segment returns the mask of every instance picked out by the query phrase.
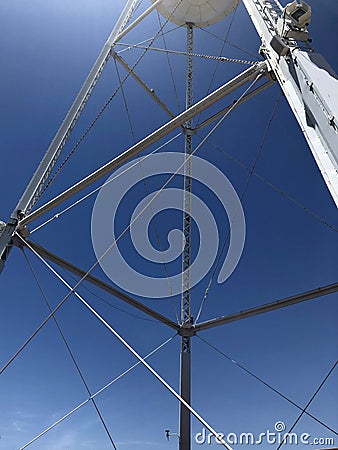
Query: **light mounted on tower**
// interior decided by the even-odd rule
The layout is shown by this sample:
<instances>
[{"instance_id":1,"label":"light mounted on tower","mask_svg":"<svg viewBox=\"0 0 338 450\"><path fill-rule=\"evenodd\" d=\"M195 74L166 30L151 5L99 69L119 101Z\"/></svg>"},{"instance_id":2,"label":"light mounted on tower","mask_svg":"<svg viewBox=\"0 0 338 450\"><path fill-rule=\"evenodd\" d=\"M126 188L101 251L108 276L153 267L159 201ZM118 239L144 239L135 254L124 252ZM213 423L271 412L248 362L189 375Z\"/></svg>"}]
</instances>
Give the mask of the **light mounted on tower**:
<instances>
[{"instance_id":1,"label":"light mounted on tower","mask_svg":"<svg viewBox=\"0 0 338 450\"><path fill-rule=\"evenodd\" d=\"M299 4L296 0L286 5L283 11L282 16L278 19L277 24L277 31L279 35L283 38L288 38L297 40L302 41L308 41L308 33L307 28L310 23L312 11L310 6L302 0Z\"/></svg>"}]
</instances>

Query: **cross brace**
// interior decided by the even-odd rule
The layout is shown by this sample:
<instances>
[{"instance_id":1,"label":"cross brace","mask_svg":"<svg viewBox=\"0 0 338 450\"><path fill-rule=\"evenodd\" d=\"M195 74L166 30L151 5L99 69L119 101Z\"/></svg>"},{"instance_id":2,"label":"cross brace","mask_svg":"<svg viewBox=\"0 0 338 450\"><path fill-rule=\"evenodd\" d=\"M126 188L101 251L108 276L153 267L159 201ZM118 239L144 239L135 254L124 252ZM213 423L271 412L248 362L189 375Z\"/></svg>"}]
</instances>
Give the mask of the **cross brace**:
<instances>
[{"instance_id":1,"label":"cross brace","mask_svg":"<svg viewBox=\"0 0 338 450\"><path fill-rule=\"evenodd\" d=\"M179 325L157 312L134 299L127 294L113 287L107 283L86 272L85 270L81 269L57 255L46 249L34 242L30 240L26 242L42 257L72 273L81 278L85 277L85 281L90 283L128 304L141 311L151 317L161 322L177 331L180 329ZM20 239L14 238L14 245L21 247L24 242Z\"/></svg>"},{"instance_id":2,"label":"cross brace","mask_svg":"<svg viewBox=\"0 0 338 450\"><path fill-rule=\"evenodd\" d=\"M338 292L338 282L301 293L282 299L264 304L259 306L228 315L190 326L189 324L178 325L166 317L137 301L131 297L90 274L87 274L85 280L121 300L135 307L146 314L176 330L182 336L193 336L198 332L236 321L262 314L328 295ZM26 241L39 255L71 272L72 273L82 278L86 274L85 270L79 268L36 243L32 241ZM13 244L19 247L23 246L23 240L14 238Z\"/></svg>"}]
</instances>

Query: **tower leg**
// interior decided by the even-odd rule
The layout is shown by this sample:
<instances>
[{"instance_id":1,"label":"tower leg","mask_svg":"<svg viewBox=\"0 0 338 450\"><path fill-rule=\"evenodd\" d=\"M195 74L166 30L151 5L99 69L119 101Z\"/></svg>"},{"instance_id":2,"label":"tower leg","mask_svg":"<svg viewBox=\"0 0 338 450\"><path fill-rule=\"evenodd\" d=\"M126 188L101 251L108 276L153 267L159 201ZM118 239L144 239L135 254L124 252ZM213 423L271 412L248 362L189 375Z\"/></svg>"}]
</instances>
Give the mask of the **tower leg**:
<instances>
[{"instance_id":1,"label":"tower leg","mask_svg":"<svg viewBox=\"0 0 338 450\"><path fill-rule=\"evenodd\" d=\"M191 171L192 137L192 120L188 120L185 124L185 154L184 181L183 230L185 241L182 258L182 286L181 325L186 328L192 325L192 321L190 307L190 276L191 254L191 202L192 182ZM180 395L190 406L191 396L191 365L190 336L182 336L181 340L180 369ZM193 42L193 24L187 22L187 52L186 85L186 110L193 104L193 66L192 62ZM190 450L191 446L191 413L181 402L180 407L180 433L179 450Z\"/></svg>"},{"instance_id":2,"label":"tower leg","mask_svg":"<svg viewBox=\"0 0 338 450\"><path fill-rule=\"evenodd\" d=\"M190 337L182 337L181 340L180 369L181 373L180 380L180 395L186 402L190 404L191 398L191 393L190 388L191 382L191 365L190 342ZM179 450L190 450L191 446L191 415L189 410L181 403L180 406L180 431Z\"/></svg>"}]
</instances>

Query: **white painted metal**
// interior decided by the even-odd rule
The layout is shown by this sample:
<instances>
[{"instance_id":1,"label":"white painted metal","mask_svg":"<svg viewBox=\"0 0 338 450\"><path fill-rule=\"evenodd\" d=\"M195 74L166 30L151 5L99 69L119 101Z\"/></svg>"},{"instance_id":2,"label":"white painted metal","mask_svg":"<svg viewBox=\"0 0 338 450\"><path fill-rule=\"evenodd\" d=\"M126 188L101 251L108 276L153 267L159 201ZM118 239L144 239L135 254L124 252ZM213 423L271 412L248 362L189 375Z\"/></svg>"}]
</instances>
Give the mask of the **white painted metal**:
<instances>
[{"instance_id":1,"label":"white painted metal","mask_svg":"<svg viewBox=\"0 0 338 450\"><path fill-rule=\"evenodd\" d=\"M10 250L10 243L18 224L18 220L28 214L38 201L49 176L82 112L102 73L110 57L111 48L116 37L125 27L129 21L138 1L136 0L128 0L119 18L80 90L66 116L30 181L19 201L12 213L9 221L0 236L0 274L3 269L6 260Z\"/></svg>"},{"instance_id":2,"label":"white painted metal","mask_svg":"<svg viewBox=\"0 0 338 450\"><path fill-rule=\"evenodd\" d=\"M232 12L238 4L240 0L182 0L178 5L178 0L163 0L157 8L161 15L178 25L183 25L187 23L192 23L200 27L211 25L221 20ZM153 3L156 0L152 0Z\"/></svg>"},{"instance_id":3,"label":"white painted metal","mask_svg":"<svg viewBox=\"0 0 338 450\"><path fill-rule=\"evenodd\" d=\"M141 79L127 62L112 49L111 52L112 57L121 64L121 65L147 93L171 118L175 117L175 115L151 88Z\"/></svg>"},{"instance_id":4,"label":"white painted metal","mask_svg":"<svg viewBox=\"0 0 338 450\"><path fill-rule=\"evenodd\" d=\"M273 7L277 3L273 0L242 0L262 41L262 50L284 93L306 139L327 186L337 206L338 206L338 118L337 114L338 96L338 79L333 70L321 55L300 50L295 41L284 39L284 43L291 49L286 56L279 56L270 44L277 32L276 23L282 11Z\"/></svg>"},{"instance_id":5,"label":"white painted metal","mask_svg":"<svg viewBox=\"0 0 338 450\"><path fill-rule=\"evenodd\" d=\"M76 124L106 64L110 57L110 49L117 35L124 29L130 18L138 0L128 0L124 9L120 17L105 44L95 63L66 116L32 178L11 217L17 219L18 213L25 214L29 212L38 200L40 191L41 191L54 165L72 130Z\"/></svg>"},{"instance_id":6,"label":"white painted metal","mask_svg":"<svg viewBox=\"0 0 338 450\"><path fill-rule=\"evenodd\" d=\"M194 325L194 331L197 332L205 330L236 321L277 310L281 308L287 307L334 293L338 291L338 283L334 283L329 285L328 285L304 292L282 299L268 303L263 304L259 306L214 319Z\"/></svg>"},{"instance_id":7,"label":"white painted metal","mask_svg":"<svg viewBox=\"0 0 338 450\"><path fill-rule=\"evenodd\" d=\"M29 240L23 243L22 239L14 238L14 245L20 247L24 245L28 248L32 249L36 252L43 258L53 263L58 265L68 271L83 279L113 296L141 311L151 317L163 323L177 331L179 331L179 325L175 323L161 314L134 299L130 296L107 283L97 278L90 273L87 272L78 267L34 242Z\"/></svg>"},{"instance_id":8,"label":"white painted metal","mask_svg":"<svg viewBox=\"0 0 338 450\"><path fill-rule=\"evenodd\" d=\"M115 37L114 43L118 42L124 36L127 34L138 24L146 17L157 7L158 7L162 0L155 0L155 2L145 11L127 27L121 32L120 32L116 38Z\"/></svg>"},{"instance_id":9,"label":"white painted metal","mask_svg":"<svg viewBox=\"0 0 338 450\"><path fill-rule=\"evenodd\" d=\"M20 226L26 225L85 188L109 173L156 142L160 139L184 124L184 123L227 95L233 92L241 86L255 79L260 74L265 75L267 71L265 62L261 62L256 65L249 68L189 108L177 116L136 144L103 166L44 205L29 214L20 222Z\"/></svg>"},{"instance_id":10,"label":"white painted metal","mask_svg":"<svg viewBox=\"0 0 338 450\"><path fill-rule=\"evenodd\" d=\"M277 31L278 13L272 8L268 8L274 3L281 10L278 0L243 0L262 39L263 47L269 66L276 76L301 127L332 194L338 205L337 154L337 121L338 85L337 77L323 60L315 55L300 51L294 45L291 52L285 51L281 57L270 44ZM122 21L116 26L60 129L19 204L12 218L16 220L18 210L28 213L34 205L56 159L87 101L89 96L111 53L111 45L135 26L156 7L163 16L175 23L180 25L188 23L192 30L192 25L205 26L212 24L222 19L234 9L240 0L152 0L153 4L122 34L121 30L130 16L130 11L136 4L135 0L129 0ZM266 71L267 64L261 63L245 72L193 106L192 101L188 101L186 111L178 116L86 178L27 217L21 222L21 226L33 220L112 170L179 126L186 125L198 113L250 79L258 73ZM321 293L313 292L268 305L197 325L191 331L190 314L190 298L183 312L181 330L182 341L186 346L183 353L189 354L190 338L196 330L200 331L243 318L259 314L332 292L338 289L336 285L324 289ZM203 420L190 405L190 358L181 358L186 367L182 369L184 387L181 392L189 391L189 395L180 395L158 375L156 371L89 305L75 292L80 300L139 360L180 402L182 406L195 416L214 436L218 437L217 432ZM139 305L138 308L177 330L176 324L147 308ZM183 428L189 435L189 440L179 446L183 450L190 449L190 428L188 423L189 414L182 423L180 437L182 442ZM118 296L134 306L138 303L118 292ZM91 277L95 284L110 291L104 284ZM66 267L72 266L53 255L54 259ZM4 235L1 245L7 245L11 239ZM187 142L191 152L191 135L187 133ZM18 224L14 223L9 226L10 235ZM224 440L219 441L225 448L232 449ZM89 273L82 272L83 278L89 278ZM59 276L61 280L73 291L71 287ZM188 324L187 334L182 333ZM146 85L139 80L140 84L147 89ZM285 46L294 44L285 41ZM186 262L189 268L190 255ZM191 185L185 192L190 193ZM165 106L157 99L161 107ZM41 257L41 252L34 252ZM79 269L72 267L79 274ZM0 233L4 227L0 225ZM189 281L186 285L189 291Z\"/></svg>"}]
</instances>

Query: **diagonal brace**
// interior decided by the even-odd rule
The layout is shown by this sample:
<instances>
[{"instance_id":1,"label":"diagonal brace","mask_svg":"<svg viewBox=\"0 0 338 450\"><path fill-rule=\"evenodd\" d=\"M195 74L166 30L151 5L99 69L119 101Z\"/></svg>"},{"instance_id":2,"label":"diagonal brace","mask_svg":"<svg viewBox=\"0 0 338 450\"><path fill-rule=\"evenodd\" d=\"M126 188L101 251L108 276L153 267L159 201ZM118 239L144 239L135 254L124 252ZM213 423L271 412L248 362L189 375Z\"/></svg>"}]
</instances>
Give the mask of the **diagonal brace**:
<instances>
[{"instance_id":1,"label":"diagonal brace","mask_svg":"<svg viewBox=\"0 0 338 450\"><path fill-rule=\"evenodd\" d=\"M143 139L88 176L77 183L27 216L20 222L20 226L26 225L85 188L111 172L150 146L154 144L210 106L246 83L252 81L260 74L266 74L268 70L266 62L261 62L238 75L189 108Z\"/></svg>"},{"instance_id":2,"label":"diagonal brace","mask_svg":"<svg viewBox=\"0 0 338 450\"><path fill-rule=\"evenodd\" d=\"M194 331L196 332L201 331L225 324L261 314L272 311L306 301L316 298L334 293L338 291L338 283L334 283L329 285L312 290L270 303L269 303L256 307L218 318L203 322L194 326Z\"/></svg>"},{"instance_id":3,"label":"diagonal brace","mask_svg":"<svg viewBox=\"0 0 338 450\"><path fill-rule=\"evenodd\" d=\"M136 5L137 0L127 0L124 8L115 26L107 40L72 105L46 152L24 192L11 215L10 219L2 233L0 233L0 274L2 271L6 260L11 248L11 241L14 234L18 227L18 221L32 209L40 197L41 193L52 170L59 157L61 152L86 105L90 96L94 89L110 57L110 50L117 35L124 29L128 22Z\"/></svg>"},{"instance_id":4,"label":"diagonal brace","mask_svg":"<svg viewBox=\"0 0 338 450\"><path fill-rule=\"evenodd\" d=\"M88 100L96 85L110 57L110 49L118 34L121 33L129 19L135 7L136 0L128 0L120 17L102 49L95 63L92 68L66 116L32 178L24 193L18 203L15 210L12 215L12 218L20 218L20 214L28 214L38 200L40 193L70 134L77 122L88 101Z\"/></svg>"},{"instance_id":5,"label":"diagonal brace","mask_svg":"<svg viewBox=\"0 0 338 450\"><path fill-rule=\"evenodd\" d=\"M213 115L198 125L194 129L194 133L196 133L202 128L203 128L229 112L231 110L239 106L259 93L263 91L270 86L276 82L273 80L269 80L244 96L239 100L234 100L234 102Z\"/></svg>"},{"instance_id":6,"label":"diagonal brace","mask_svg":"<svg viewBox=\"0 0 338 450\"><path fill-rule=\"evenodd\" d=\"M143 304L139 302L123 292L113 287L107 283L97 278L90 274L85 275L87 272L83 270L32 241L27 241L27 244L35 250L42 257L60 266L70 272L81 278L85 276L85 280L117 298L141 311L151 317L178 331L180 327L174 322ZM22 248L23 242L15 237L13 241L14 245Z\"/></svg>"},{"instance_id":7,"label":"diagonal brace","mask_svg":"<svg viewBox=\"0 0 338 450\"><path fill-rule=\"evenodd\" d=\"M166 105L155 93L154 90L149 87L135 72L128 64L124 59L115 52L113 48L111 50L111 55L114 59L120 63L120 64L130 75L154 100L171 118L175 118L175 115Z\"/></svg>"}]
</instances>

